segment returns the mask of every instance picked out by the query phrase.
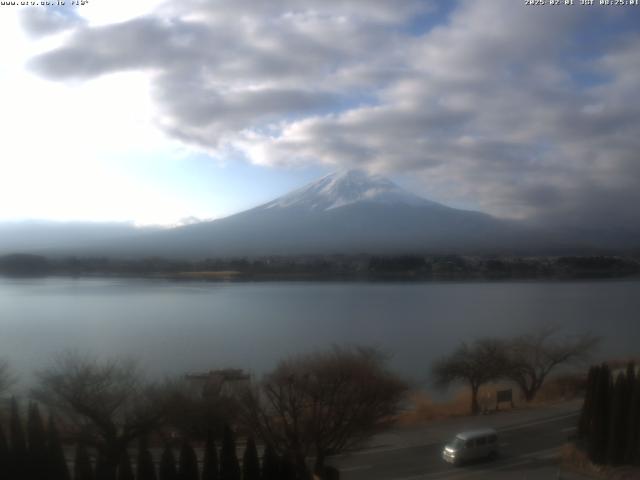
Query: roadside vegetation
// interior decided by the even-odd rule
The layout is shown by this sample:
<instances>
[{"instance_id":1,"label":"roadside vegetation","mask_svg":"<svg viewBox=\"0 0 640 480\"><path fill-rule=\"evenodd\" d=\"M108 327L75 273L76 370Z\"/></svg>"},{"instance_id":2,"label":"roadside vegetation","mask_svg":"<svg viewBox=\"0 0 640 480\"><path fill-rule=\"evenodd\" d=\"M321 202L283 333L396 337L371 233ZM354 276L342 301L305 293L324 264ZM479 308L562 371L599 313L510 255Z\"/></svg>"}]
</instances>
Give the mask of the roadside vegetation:
<instances>
[{"instance_id":1,"label":"roadside vegetation","mask_svg":"<svg viewBox=\"0 0 640 480\"><path fill-rule=\"evenodd\" d=\"M479 393L480 388L492 382L508 381L515 385L526 403L533 402L552 372L566 365L586 361L599 343L599 338L589 334L572 337L561 337L557 328L547 327L509 339L495 338L483 338L470 343L463 343L452 353L436 361L432 366L431 373L436 386L444 390L453 384L460 383L468 385L470 394L470 411L473 415L480 413Z\"/></svg>"},{"instance_id":2,"label":"roadside vegetation","mask_svg":"<svg viewBox=\"0 0 640 480\"><path fill-rule=\"evenodd\" d=\"M471 391L463 387L442 399L425 391L411 391L408 397L409 407L401 412L398 417L397 424L403 426L412 426L423 425L429 422L457 417L470 416ZM546 381L534 399L528 403L516 396L513 406L506 403L500 403L498 411L507 411L512 409L535 408L542 407L583 397L586 383L586 374L580 371L573 371L552 376ZM478 400L481 413L497 413L496 406L497 392L513 388L513 384L503 381L488 383L479 388Z\"/></svg>"},{"instance_id":3,"label":"roadside vegetation","mask_svg":"<svg viewBox=\"0 0 640 480\"><path fill-rule=\"evenodd\" d=\"M238 389L194 388L184 377L149 384L133 362L121 360L107 361L76 353L66 353L57 357L51 365L38 372L27 400L10 399L0 413L0 478L11 480L272 480L338 479L338 472L325 464L326 458L356 447L393 422L407 391L405 382L386 367L386 357L373 348L339 348L284 360L270 373ZM6 361L0 370L0 399L9 392L12 378ZM45 427L40 412L43 407L48 412L49 420ZM73 446L73 462L65 462L65 449L68 457Z\"/></svg>"},{"instance_id":4,"label":"roadside vegetation","mask_svg":"<svg viewBox=\"0 0 640 480\"><path fill-rule=\"evenodd\" d=\"M443 388L458 384L468 387L443 403L433 401L423 392L410 392L407 383L387 367L388 358L376 349L359 347L337 348L285 359L261 379L250 379L231 390L210 382L194 383L190 375L149 383L133 361L105 360L72 352L58 355L49 365L39 371L26 399L10 399L15 380L7 362L0 362L0 398L8 399L0 410L0 470L8 480L65 479L110 480L173 480L338 479L338 472L326 464L329 457L355 449L377 433L395 424L404 425L495 409L496 391L515 387L525 405L550 398L577 396L586 388L585 409L581 418L579 449L595 461L619 463L632 456L639 441L632 432L640 431L640 413L634 410L640 394L640 378L630 366L614 374L604 366L591 368L588 380L568 367L582 366L599 342L592 334L566 338L556 329L546 328L508 339L486 338L463 344L431 366L435 383ZM604 431L607 439L624 435L624 445L601 439ZM620 412L636 426L636 430L626 430ZM241 370L227 370L242 379ZM620 449L625 450L624 457L615 457Z\"/></svg>"},{"instance_id":5,"label":"roadside vegetation","mask_svg":"<svg viewBox=\"0 0 640 480\"><path fill-rule=\"evenodd\" d=\"M640 463L640 378L633 363L630 363L625 370L614 371L606 364L591 367L588 375L586 395L579 422L578 435L587 451L590 460L596 464L615 465Z\"/></svg>"},{"instance_id":6,"label":"roadside vegetation","mask_svg":"<svg viewBox=\"0 0 640 480\"><path fill-rule=\"evenodd\" d=\"M565 466L597 478L622 479L640 478L640 374L634 361L630 361L623 368L618 361L592 366L588 372L585 397L578 424L577 433L572 442L566 444L561 455Z\"/></svg>"}]
</instances>

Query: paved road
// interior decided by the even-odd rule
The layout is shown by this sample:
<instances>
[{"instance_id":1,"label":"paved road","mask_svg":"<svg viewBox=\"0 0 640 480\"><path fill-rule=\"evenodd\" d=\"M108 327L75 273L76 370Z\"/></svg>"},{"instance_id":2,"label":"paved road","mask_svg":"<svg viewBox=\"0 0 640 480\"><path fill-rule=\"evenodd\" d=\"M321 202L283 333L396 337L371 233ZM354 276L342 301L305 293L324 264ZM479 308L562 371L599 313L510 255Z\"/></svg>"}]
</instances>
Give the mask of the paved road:
<instances>
[{"instance_id":1,"label":"paved road","mask_svg":"<svg viewBox=\"0 0 640 480\"><path fill-rule=\"evenodd\" d=\"M439 479L456 480L460 479L533 480L552 479L577 480L585 477L560 471L557 461L557 455L561 446L574 431L579 412L580 402L570 402L553 406L535 409L518 410L473 418L461 418L433 423L425 427L399 429L375 438L367 449L334 459L332 463L340 469L344 480L433 480ZM444 443L451 439L457 432L482 427L490 427L498 429L501 454L498 460L481 462L460 467L454 467L442 461L440 455Z\"/></svg>"}]
</instances>

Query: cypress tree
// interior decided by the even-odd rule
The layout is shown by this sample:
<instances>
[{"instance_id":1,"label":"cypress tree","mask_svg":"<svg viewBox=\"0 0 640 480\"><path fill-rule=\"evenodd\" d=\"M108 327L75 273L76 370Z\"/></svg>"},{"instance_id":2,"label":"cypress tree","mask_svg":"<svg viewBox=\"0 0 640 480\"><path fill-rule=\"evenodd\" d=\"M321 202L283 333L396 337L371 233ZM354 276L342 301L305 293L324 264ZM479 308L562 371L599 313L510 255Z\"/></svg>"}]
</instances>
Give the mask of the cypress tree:
<instances>
[{"instance_id":1,"label":"cypress tree","mask_svg":"<svg viewBox=\"0 0 640 480\"><path fill-rule=\"evenodd\" d=\"M248 437L243 457L242 470L242 476L243 480L260 480L260 467L257 449L253 437Z\"/></svg>"},{"instance_id":2,"label":"cypress tree","mask_svg":"<svg viewBox=\"0 0 640 480\"><path fill-rule=\"evenodd\" d=\"M159 480L178 480L178 473L176 468L176 464L174 455L170 445L166 445L166 446L161 456L161 459L159 473Z\"/></svg>"},{"instance_id":3,"label":"cypress tree","mask_svg":"<svg viewBox=\"0 0 640 480\"><path fill-rule=\"evenodd\" d=\"M278 478L281 480L296 480L296 471L294 462L289 454L285 454L282 458L280 464L281 462L280 469L280 474Z\"/></svg>"},{"instance_id":4,"label":"cypress tree","mask_svg":"<svg viewBox=\"0 0 640 480\"><path fill-rule=\"evenodd\" d=\"M606 460L608 464L614 465L618 465L623 462L626 449L627 431L625 422L628 418L628 391L626 379L626 375L622 372L617 375L613 391L612 400L610 404L611 411L609 417L610 422L608 434L608 440Z\"/></svg>"},{"instance_id":5,"label":"cypress tree","mask_svg":"<svg viewBox=\"0 0 640 480\"><path fill-rule=\"evenodd\" d=\"M198 480L199 475L197 458L195 452L190 443L185 440L182 444L179 457L179 476L180 480Z\"/></svg>"},{"instance_id":6,"label":"cypress tree","mask_svg":"<svg viewBox=\"0 0 640 480\"><path fill-rule=\"evenodd\" d=\"M19 408L17 401L14 396L11 402L10 425L10 444L11 462L9 478L21 479L28 478L28 452L22 422L20 417Z\"/></svg>"},{"instance_id":7,"label":"cypress tree","mask_svg":"<svg viewBox=\"0 0 640 480\"><path fill-rule=\"evenodd\" d=\"M579 421L578 434L580 438L587 438L591 431L593 420L593 407L597 381L597 377L600 370L598 366L592 366L589 370L586 386L585 398L583 404Z\"/></svg>"},{"instance_id":8,"label":"cypress tree","mask_svg":"<svg viewBox=\"0 0 640 480\"><path fill-rule=\"evenodd\" d=\"M146 437L141 437L139 441L137 460L137 475L136 473L137 480L157 480L157 477L151 453L148 447L148 443Z\"/></svg>"},{"instance_id":9,"label":"cypress tree","mask_svg":"<svg viewBox=\"0 0 640 480\"><path fill-rule=\"evenodd\" d=\"M104 452L98 451L96 460L95 471L95 476L96 480L113 480L112 475L112 470L108 464L104 456Z\"/></svg>"},{"instance_id":10,"label":"cypress tree","mask_svg":"<svg viewBox=\"0 0 640 480\"><path fill-rule=\"evenodd\" d=\"M279 480L280 460L272 446L269 443L265 448L262 460L262 480Z\"/></svg>"},{"instance_id":11,"label":"cypress tree","mask_svg":"<svg viewBox=\"0 0 640 480\"><path fill-rule=\"evenodd\" d=\"M0 478L9 478L10 472L11 462L10 450L2 427L0 424Z\"/></svg>"},{"instance_id":12,"label":"cypress tree","mask_svg":"<svg viewBox=\"0 0 640 480\"><path fill-rule=\"evenodd\" d=\"M625 464L640 464L640 374L635 377L634 385L630 386L631 394L629 413L628 427L627 446L625 454Z\"/></svg>"},{"instance_id":13,"label":"cypress tree","mask_svg":"<svg viewBox=\"0 0 640 480\"><path fill-rule=\"evenodd\" d=\"M119 464L118 465L117 480L135 480L131 464L130 457L127 450L125 449L120 458Z\"/></svg>"},{"instance_id":14,"label":"cypress tree","mask_svg":"<svg viewBox=\"0 0 640 480\"><path fill-rule=\"evenodd\" d=\"M34 480L39 480L46 477L48 470L48 457L46 433L39 410L38 405L34 403L30 403L28 411L27 425L28 447L29 467L30 477Z\"/></svg>"},{"instance_id":15,"label":"cypress tree","mask_svg":"<svg viewBox=\"0 0 640 480\"><path fill-rule=\"evenodd\" d=\"M92 466L91 461L86 448L83 443L78 443L75 450L74 467L74 480L94 480L94 474Z\"/></svg>"},{"instance_id":16,"label":"cypress tree","mask_svg":"<svg viewBox=\"0 0 640 480\"><path fill-rule=\"evenodd\" d=\"M53 415L49 415L47 438L47 447L49 459L49 478L52 480L70 480L70 476L63 449Z\"/></svg>"},{"instance_id":17,"label":"cypress tree","mask_svg":"<svg viewBox=\"0 0 640 480\"><path fill-rule=\"evenodd\" d=\"M603 364L597 377L598 378L594 396L592 430L589 437L588 446L589 459L596 464L603 464L606 459L608 435L609 423L609 411L611 384L611 377L608 365Z\"/></svg>"},{"instance_id":18,"label":"cypress tree","mask_svg":"<svg viewBox=\"0 0 640 480\"><path fill-rule=\"evenodd\" d=\"M225 425L221 450L220 461L220 480L241 480L241 473L236 451L235 439L231 428L227 425Z\"/></svg>"},{"instance_id":19,"label":"cypress tree","mask_svg":"<svg viewBox=\"0 0 640 480\"><path fill-rule=\"evenodd\" d=\"M635 383L636 378L635 367L635 363L633 362L629 362L627 366L626 372L628 385L634 385Z\"/></svg>"},{"instance_id":20,"label":"cypress tree","mask_svg":"<svg viewBox=\"0 0 640 480\"><path fill-rule=\"evenodd\" d=\"M207 433L207 437L205 445L202 474L202 480L218 480L219 478L218 457L215 443L212 432L209 430Z\"/></svg>"}]
</instances>

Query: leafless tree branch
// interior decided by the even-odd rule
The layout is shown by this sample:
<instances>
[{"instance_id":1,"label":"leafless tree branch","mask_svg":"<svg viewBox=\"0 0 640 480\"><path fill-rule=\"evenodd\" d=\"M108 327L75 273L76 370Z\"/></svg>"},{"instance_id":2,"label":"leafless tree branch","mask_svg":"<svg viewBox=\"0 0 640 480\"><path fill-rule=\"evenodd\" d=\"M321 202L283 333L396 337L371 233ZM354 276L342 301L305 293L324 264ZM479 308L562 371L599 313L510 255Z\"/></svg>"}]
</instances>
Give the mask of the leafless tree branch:
<instances>
[{"instance_id":1,"label":"leafless tree branch","mask_svg":"<svg viewBox=\"0 0 640 480\"><path fill-rule=\"evenodd\" d=\"M281 452L289 454L296 460L299 475L309 475L305 460L312 455L316 458L315 470L322 470L326 457L352 448L387 424L396 412L406 390L405 383L385 368L383 358L376 350L357 348L336 348L332 351L301 356L284 361L256 387L247 391L244 401L244 418L251 429Z\"/></svg>"}]
</instances>

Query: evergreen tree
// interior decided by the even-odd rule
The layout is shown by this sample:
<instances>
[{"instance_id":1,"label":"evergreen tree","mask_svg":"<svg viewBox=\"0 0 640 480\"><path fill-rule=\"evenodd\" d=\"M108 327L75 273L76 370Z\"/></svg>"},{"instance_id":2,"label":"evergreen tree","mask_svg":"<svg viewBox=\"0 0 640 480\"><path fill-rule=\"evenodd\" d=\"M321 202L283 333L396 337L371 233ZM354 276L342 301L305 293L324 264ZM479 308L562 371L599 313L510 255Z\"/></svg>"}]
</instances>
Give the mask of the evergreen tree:
<instances>
[{"instance_id":1,"label":"evergreen tree","mask_svg":"<svg viewBox=\"0 0 640 480\"><path fill-rule=\"evenodd\" d=\"M627 366L626 372L628 385L630 385L630 386L635 384L636 377L635 368L635 363L633 362L629 362Z\"/></svg>"},{"instance_id":2,"label":"evergreen tree","mask_svg":"<svg viewBox=\"0 0 640 480\"><path fill-rule=\"evenodd\" d=\"M612 400L610 406L611 411L609 416L610 422L608 436L607 455L606 459L608 464L613 465L619 465L624 461L624 457L626 450L627 432L626 423L628 419L628 396L627 379L626 374L621 372L617 376L613 390Z\"/></svg>"},{"instance_id":3,"label":"evergreen tree","mask_svg":"<svg viewBox=\"0 0 640 480\"><path fill-rule=\"evenodd\" d=\"M593 421L593 407L597 381L597 376L600 370L598 366L592 366L589 370L586 386L585 398L583 404L579 421L578 434L581 438L587 438L590 434Z\"/></svg>"},{"instance_id":4,"label":"evergreen tree","mask_svg":"<svg viewBox=\"0 0 640 480\"><path fill-rule=\"evenodd\" d=\"M48 424L47 447L49 459L49 480L70 480L70 476L63 449L53 415L50 415Z\"/></svg>"},{"instance_id":5,"label":"evergreen tree","mask_svg":"<svg viewBox=\"0 0 640 480\"><path fill-rule=\"evenodd\" d=\"M120 458L118 466L117 480L135 480L131 464L130 457L127 450L125 449Z\"/></svg>"},{"instance_id":6,"label":"evergreen tree","mask_svg":"<svg viewBox=\"0 0 640 480\"><path fill-rule=\"evenodd\" d=\"M137 462L137 474L136 476L137 480L157 480L157 477L152 455L148 447L148 442L145 436L139 439Z\"/></svg>"},{"instance_id":7,"label":"evergreen tree","mask_svg":"<svg viewBox=\"0 0 640 480\"><path fill-rule=\"evenodd\" d=\"M248 437L243 457L242 470L242 476L243 480L260 480L260 467L257 449L253 437Z\"/></svg>"},{"instance_id":8,"label":"evergreen tree","mask_svg":"<svg viewBox=\"0 0 640 480\"><path fill-rule=\"evenodd\" d=\"M9 478L10 473L11 461L10 450L2 427L0 424L0 478Z\"/></svg>"},{"instance_id":9,"label":"evergreen tree","mask_svg":"<svg viewBox=\"0 0 640 480\"><path fill-rule=\"evenodd\" d=\"M94 480L94 474L89 455L86 448L83 443L78 443L76 447L75 453L74 464L74 480Z\"/></svg>"},{"instance_id":10,"label":"evergreen tree","mask_svg":"<svg viewBox=\"0 0 640 480\"><path fill-rule=\"evenodd\" d=\"M282 458L280 464L280 474L278 478L281 480L296 480L296 473L295 464L291 456L292 455L285 454Z\"/></svg>"},{"instance_id":11,"label":"evergreen tree","mask_svg":"<svg viewBox=\"0 0 640 480\"><path fill-rule=\"evenodd\" d=\"M179 478L174 455L170 445L167 445L164 450L161 457L160 467L159 474L159 480L178 480Z\"/></svg>"},{"instance_id":12,"label":"evergreen tree","mask_svg":"<svg viewBox=\"0 0 640 480\"><path fill-rule=\"evenodd\" d=\"M202 480L218 480L219 478L218 457L215 443L212 432L209 429L205 445L202 474Z\"/></svg>"},{"instance_id":13,"label":"evergreen tree","mask_svg":"<svg viewBox=\"0 0 640 480\"><path fill-rule=\"evenodd\" d=\"M597 377L597 382L594 396L592 430L589 437L588 446L589 459L596 464L603 464L606 458L609 423L611 380L609 365L603 364Z\"/></svg>"},{"instance_id":14,"label":"evergreen tree","mask_svg":"<svg viewBox=\"0 0 640 480\"><path fill-rule=\"evenodd\" d=\"M112 475L112 470L105 458L104 453L98 450L96 461L95 470L95 476L96 480L113 480Z\"/></svg>"},{"instance_id":15,"label":"evergreen tree","mask_svg":"<svg viewBox=\"0 0 640 480\"><path fill-rule=\"evenodd\" d=\"M220 480L240 480L241 476L240 468L236 452L236 448L234 436L231 428L227 425L225 425L224 429L220 460Z\"/></svg>"},{"instance_id":16,"label":"evergreen tree","mask_svg":"<svg viewBox=\"0 0 640 480\"><path fill-rule=\"evenodd\" d=\"M630 385L631 395L629 411L627 445L625 456L625 464L640 464L640 375L636 375L634 383L631 387Z\"/></svg>"},{"instance_id":17,"label":"evergreen tree","mask_svg":"<svg viewBox=\"0 0 640 480\"><path fill-rule=\"evenodd\" d=\"M10 433L10 444L11 462L9 478L21 479L28 478L28 452L22 422L20 417L19 408L17 401L14 396L11 402L10 425L9 423Z\"/></svg>"},{"instance_id":18,"label":"evergreen tree","mask_svg":"<svg viewBox=\"0 0 640 480\"><path fill-rule=\"evenodd\" d=\"M198 480L198 461L195 452L190 443L185 440L182 444L180 451L179 462L179 476L180 480Z\"/></svg>"},{"instance_id":19,"label":"evergreen tree","mask_svg":"<svg viewBox=\"0 0 640 480\"><path fill-rule=\"evenodd\" d=\"M37 404L31 403L29 406L27 424L28 446L29 468L30 477L34 480L39 480L45 478L49 469L48 460L47 441L46 434L41 415Z\"/></svg>"},{"instance_id":20,"label":"evergreen tree","mask_svg":"<svg viewBox=\"0 0 640 480\"><path fill-rule=\"evenodd\" d=\"M265 449L262 460L262 480L280 480L280 460L272 446L268 444Z\"/></svg>"}]
</instances>

